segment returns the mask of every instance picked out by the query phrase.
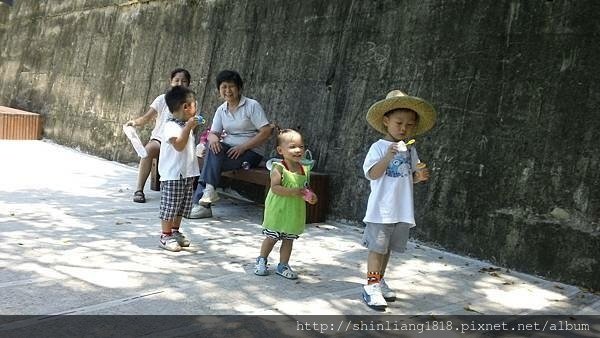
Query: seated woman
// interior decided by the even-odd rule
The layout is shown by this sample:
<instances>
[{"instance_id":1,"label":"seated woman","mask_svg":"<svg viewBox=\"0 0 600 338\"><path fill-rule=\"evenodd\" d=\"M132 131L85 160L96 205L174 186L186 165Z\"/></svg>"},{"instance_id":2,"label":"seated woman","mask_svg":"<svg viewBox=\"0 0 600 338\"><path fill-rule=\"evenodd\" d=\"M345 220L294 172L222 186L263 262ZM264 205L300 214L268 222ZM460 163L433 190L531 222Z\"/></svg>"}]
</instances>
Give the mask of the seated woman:
<instances>
[{"instance_id":1,"label":"seated woman","mask_svg":"<svg viewBox=\"0 0 600 338\"><path fill-rule=\"evenodd\" d=\"M271 135L272 128L261 105L255 100L242 96L243 82L240 75L236 71L224 70L217 75L216 84L220 96L225 102L218 107L214 115L210 131L199 184L194 195L194 205L189 218L199 218L212 217L211 204L217 201L219 197L215 189L219 185L222 171L226 171L241 168L243 163L247 162L250 167L256 167L261 161L265 153L264 145Z\"/></svg>"}]
</instances>

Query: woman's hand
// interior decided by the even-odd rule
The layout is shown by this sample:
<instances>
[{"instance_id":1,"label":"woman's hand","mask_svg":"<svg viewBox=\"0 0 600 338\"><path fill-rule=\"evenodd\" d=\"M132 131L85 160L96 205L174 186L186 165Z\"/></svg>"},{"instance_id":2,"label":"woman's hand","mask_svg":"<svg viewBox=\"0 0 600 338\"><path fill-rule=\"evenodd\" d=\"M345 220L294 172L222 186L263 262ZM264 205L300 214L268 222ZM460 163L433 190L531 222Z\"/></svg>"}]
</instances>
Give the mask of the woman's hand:
<instances>
[{"instance_id":1,"label":"woman's hand","mask_svg":"<svg viewBox=\"0 0 600 338\"><path fill-rule=\"evenodd\" d=\"M240 145L232 147L227 151L227 156L232 159L236 159L246 152L246 150L244 146L243 145Z\"/></svg>"},{"instance_id":2,"label":"woman's hand","mask_svg":"<svg viewBox=\"0 0 600 338\"><path fill-rule=\"evenodd\" d=\"M125 123L126 126L131 126L135 127L137 125L135 119L133 120L131 120Z\"/></svg>"},{"instance_id":3,"label":"woman's hand","mask_svg":"<svg viewBox=\"0 0 600 338\"><path fill-rule=\"evenodd\" d=\"M213 133L209 133L207 137L208 144L208 148L215 154L219 153L221 150L221 146L219 136Z\"/></svg>"}]
</instances>

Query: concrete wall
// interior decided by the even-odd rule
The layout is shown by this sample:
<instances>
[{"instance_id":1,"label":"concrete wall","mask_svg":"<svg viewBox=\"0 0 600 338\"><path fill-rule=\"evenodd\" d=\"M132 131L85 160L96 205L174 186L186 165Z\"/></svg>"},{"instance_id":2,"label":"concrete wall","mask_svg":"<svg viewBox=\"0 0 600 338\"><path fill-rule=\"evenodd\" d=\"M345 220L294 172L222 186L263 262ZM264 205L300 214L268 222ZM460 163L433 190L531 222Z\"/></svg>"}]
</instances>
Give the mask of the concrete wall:
<instances>
[{"instance_id":1,"label":"concrete wall","mask_svg":"<svg viewBox=\"0 0 600 338\"><path fill-rule=\"evenodd\" d=\"M259 99L272 119L281 125L301 129L317 160L317 168L332 174L330 218L361 221L366 204L369 187L360 170L367 148L379 136L365 124L364 115L369 106L395 87L427 99L437 107L440 121L432 132L417 140L418 152L434 171L430 183L416 187L418 222L415 237L512 268L600 289L600 191L600 113L599 62L599 3L592 0L535 1L345 0L330 1L240 0L139 0L21 0L11 7L0 5L0 104L40 112L46 116L45 136L61 143L125 163L136 159L120 128L125 121L144 112L152 99L166 88L168 71L178 65L192 70L192 83L209 118L218 103L213 77L224 68L238 69L246 81L246 95Z\"/></svg>"}]
</instances>

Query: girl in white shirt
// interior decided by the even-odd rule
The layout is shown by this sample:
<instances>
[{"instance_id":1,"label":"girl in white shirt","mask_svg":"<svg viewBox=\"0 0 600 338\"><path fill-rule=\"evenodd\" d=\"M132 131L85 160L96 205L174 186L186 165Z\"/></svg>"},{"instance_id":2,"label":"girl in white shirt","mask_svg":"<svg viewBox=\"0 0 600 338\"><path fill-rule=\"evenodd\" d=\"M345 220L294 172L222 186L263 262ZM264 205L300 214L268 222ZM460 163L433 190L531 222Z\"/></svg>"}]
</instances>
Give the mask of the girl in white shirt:
<instances>
[{"instance_id":1,"label":"girl in white shirt","mask_svg":"<svg viewBox=\"0 0 600 338\"><path fill-rule=\"evenodd\" d=\"M162 139L163 128L166 121L171 117L171 113L165 101L165 94L161 94L154 100L145 114L127 122L126 126L142 126L155 119L155 125L152 131L150 139L145 146L148 155L140 160L138 177L136 191L134 192L133 201L139 203L145 203L146 199L143 190L151 170L152 162L153 158L158 158ZM190 85L191 77L190 73L185 69L181 68L171 70L169 84L171 88L175 86L182 86L187 87Z\"/></svg>"}]
</instances>

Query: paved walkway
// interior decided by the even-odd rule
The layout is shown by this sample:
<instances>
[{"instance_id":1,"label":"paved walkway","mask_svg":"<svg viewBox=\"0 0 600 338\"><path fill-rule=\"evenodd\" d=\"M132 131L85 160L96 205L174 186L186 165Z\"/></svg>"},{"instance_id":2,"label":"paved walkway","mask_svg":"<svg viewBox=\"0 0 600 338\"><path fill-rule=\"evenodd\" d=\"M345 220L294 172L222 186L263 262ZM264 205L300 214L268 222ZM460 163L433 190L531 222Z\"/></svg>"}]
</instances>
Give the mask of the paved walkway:
<instances>
[{"instance_id":1,"label":"paved walkway","mask_svg":"<svg viewBox=\"0 0 600 338\"><path fill-rule=\"evenodd\" d=\"M202 220L184 220L182 229L193 242L190 248L177 254L157 248L159 229L158 211L159 193L146 189L147 204L135 204L131 200L137 173L136 168L95 157L46 141L0 141L0 178L0 238L3 244L0 248L0 315L112 314L201 314L370 315L379 313L364 306L359 295L364 279L366 251L358 244L362 229L334 222L312 225L295 245L291 263L301 277L295 282L273 275L261 277L253 275L253 262L259 250L262 209L257 205L224 198L214 208L215 218ZM582 291L578 287L545 280L410 242L407 253L392 256L387 277L389 284L398 290L401 299L391 304L385 314L432 314L436 315L485 314L600 314L600 296ZM271 254L271 265L277 263L277 252Z\"/></svg>"}]
</instances>

